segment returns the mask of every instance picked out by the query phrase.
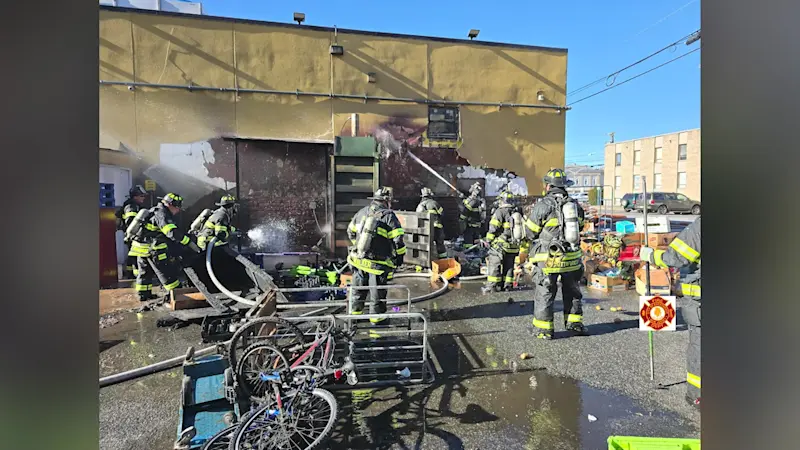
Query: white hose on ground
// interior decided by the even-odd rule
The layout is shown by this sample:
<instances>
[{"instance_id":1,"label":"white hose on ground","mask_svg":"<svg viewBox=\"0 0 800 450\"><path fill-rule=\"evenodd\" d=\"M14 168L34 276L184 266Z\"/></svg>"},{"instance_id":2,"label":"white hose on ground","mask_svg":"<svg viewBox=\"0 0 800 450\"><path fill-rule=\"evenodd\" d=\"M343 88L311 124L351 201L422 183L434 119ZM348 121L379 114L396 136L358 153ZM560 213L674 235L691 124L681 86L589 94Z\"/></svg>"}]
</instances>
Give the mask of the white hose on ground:
<instances>
[{"instance_id":1,"label":"white hose on ground","mask_svg":"<svg viewBox=\"0 0 800 450\"><path fill-rule=\"evenodd\" d=\"M215 237L207 244L206 255L206 265L207 271L213 283L219 290L222 293L234 300L248 306L255 306L258 302L240 297L234 294L223 286L216 277L213 271L211 261L211 257L217 238Z\"/></svg>"},{"instance_id":2,"label":"white hose on ground","mask_svg":"<svg viewBox=\"0 0 800 450\"><path fill-rule=\"evenodd\" d=\"M99 387L101 388L133 379L165 371L182 365L187 356L179 356L150 365L100 378L99 383ZM209 355L216 351L216 346L210 346L194 352L194 357ZM230 341L225 341L224 345L228 346Z\"/></svg>"}]
</instances>

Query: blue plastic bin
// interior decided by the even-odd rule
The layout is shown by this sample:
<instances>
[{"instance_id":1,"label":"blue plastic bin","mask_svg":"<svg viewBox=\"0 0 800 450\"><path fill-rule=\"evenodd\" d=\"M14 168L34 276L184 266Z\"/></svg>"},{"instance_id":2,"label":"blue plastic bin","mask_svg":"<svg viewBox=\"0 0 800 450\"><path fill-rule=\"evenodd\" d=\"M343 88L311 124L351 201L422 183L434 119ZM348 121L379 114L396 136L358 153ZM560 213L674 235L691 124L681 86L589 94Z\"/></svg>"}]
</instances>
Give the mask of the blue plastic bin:
<instances>
[{"instance_id":1,"label":"blue plastic bin","mask_svg":"<svg viewBox=\"0 0 800 450\"><path fill-rule=\"evenodd\" d=\"M616 229L617 233L623 234L632 233L635 231L635 224L630 221L620 221L616 223Z\"/></svg>"}]
</instances>

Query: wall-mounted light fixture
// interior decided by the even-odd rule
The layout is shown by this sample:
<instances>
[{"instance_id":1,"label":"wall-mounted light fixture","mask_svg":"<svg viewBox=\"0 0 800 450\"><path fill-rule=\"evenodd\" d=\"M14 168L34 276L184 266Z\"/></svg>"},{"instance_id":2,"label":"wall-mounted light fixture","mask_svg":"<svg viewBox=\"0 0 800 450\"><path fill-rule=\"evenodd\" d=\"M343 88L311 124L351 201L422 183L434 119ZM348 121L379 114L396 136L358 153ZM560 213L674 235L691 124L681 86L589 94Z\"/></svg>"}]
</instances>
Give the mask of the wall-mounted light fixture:
<instances>
[{"instance_id":1,"label":"wall-mounted light fixture","mask_svg":"<svg viewBox=\"0 0 800 450\"><path fill-rule=\"evenodd\" d=\"M480 31L481 30L474 29L470 29L470 30L468 34L469 39L472 40L477 37Z\"/></svg>"},{"instance_id":2,"label":"wall-mounted light fixture","mask_svg":"<svg viewBox=\"0 0 800 450\"><path fill-rule=\"evenodd\" d=\"M369 83L376 83L376 73L374 72L368 72L367 74L367 78Z\"/></svg>"},{"instance_id":3,"label":"wall-mounted light fixture","mask_svg":"<svg viewBox=\"0 0 800 450\"><path fill-rule=\"evenodd\" d=\"M343 55L344 51L343 46L338 44L338 29L334 24L334 41L329 50L330 55L339 56Z\"/></svg>"},{"instance_id":4,"label":"wall-mounted light fixture","mask_svg":"<svg viewBox=\"0 0 800 450\"><path fill-rule=\"evenodd\" d=\"M305 21L305 14L303 13L295 12L293 16L293 20L300 24Z\"/></svg>"},{"instance_id":5,"label":"wall-mounted light fixture","mask_svg":"<svg viewBox=\"0 0 800 450\"><path fill-rule=\"evenodd\" d=\"M540 90L540 91L537 92L537 100L541 102L545 100L544 92Z\"/></svg>"}]
</instances>

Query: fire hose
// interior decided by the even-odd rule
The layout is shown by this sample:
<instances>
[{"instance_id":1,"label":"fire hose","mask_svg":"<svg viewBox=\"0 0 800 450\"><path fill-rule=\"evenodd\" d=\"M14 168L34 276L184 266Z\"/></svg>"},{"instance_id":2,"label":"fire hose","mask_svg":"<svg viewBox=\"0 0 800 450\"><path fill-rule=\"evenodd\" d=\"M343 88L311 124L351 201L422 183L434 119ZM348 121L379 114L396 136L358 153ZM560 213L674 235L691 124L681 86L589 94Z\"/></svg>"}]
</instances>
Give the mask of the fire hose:
<instances>
[{"instance_id":1,"label":"fire hose","mask_svg":"<svg viewBox=\"0 0 800 450\"><path fill-rule=\"evenodd\" d=\"M211 262L212 252L217 241L216 235L207 245L206 254L206 269L214 285L218 288L221 293L238 302L251 307L257 305L256 301L247 299L234 294L222 285L215 275L213 271Z\"/></svg>"}]
</instances>

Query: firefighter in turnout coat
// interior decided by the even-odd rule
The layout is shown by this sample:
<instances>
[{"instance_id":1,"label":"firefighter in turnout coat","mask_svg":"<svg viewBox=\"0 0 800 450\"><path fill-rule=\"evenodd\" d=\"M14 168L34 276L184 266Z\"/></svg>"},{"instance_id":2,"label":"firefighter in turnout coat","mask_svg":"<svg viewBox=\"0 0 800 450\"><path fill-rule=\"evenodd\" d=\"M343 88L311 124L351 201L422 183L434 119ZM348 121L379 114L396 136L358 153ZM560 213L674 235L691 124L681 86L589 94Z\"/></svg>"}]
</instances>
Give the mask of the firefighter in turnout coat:
<instances>
[{"instance_id":1,"label":"firefighter in turnout coat","mask_svg":"<svg viewBox=\"0 0 800 450\"><path fill-rule=\"evenodd\" d=\"M687 390L686 397L688 402L695 406L699 406L701 395L701 270L701 219L699 216L671 242L667 250L654 250L648 247L642 247L640 251L640 258L662 268L684 268L688 269L688 275L681 275L681 291L683 300L680 306L682 316L687 324L689 331L689 342L687 352Z\"/></svg>"},{"instance_id":2,"label":"firefighter in turnout coat","mask_svg":"<svg viewBox=\"0 0 800 450\"><path fill-rule=\"evenodd\" d=\"M525 236L522 230L523 218L517 207L509 203L514 195L507 191L500 194L500 201L489 223L489 228L485 241L489 246L489 251L486 259L487 271L487 282L481 290L485 294L495 291L509 290L513 287L515 259L519 253L521 243Z\"/></svg>"},{"instance_id":3,"label":"firefighter in turnout coat","mask_svg":"<svg viewBox=\"0 0 800 450\"><path fill-rule=\"evenodd\" d=\"M434 227L434 239L438 258L447 258L447 252L444 243L444 233L442 221L442 215L443 209L439 203L433 199L433 191L427 187L423 187L421 191L421 200L415 212L428 212Z\"/></svg>"},{"instance_id":4,"label":"firefighter in turnout coat","mask_svg":"<svg viewBox=\"0 0 800 450\"><path fill-rule=\"evenodd\" d=\"M546 195L532 207L530 216L525 222L527 237L532 242L530 262L535 264L532 278L535 286L534 301L533 334L539 339L552 339L554 328L554 301L557 294L559 278L562 286L563 313L565 329L575 334L586 334L586 329L583 324L582 309L582 296L579 285L583 272L579 233L583 225L584 211L577 202L570 198L565 188L568 184L567 176L562 169L551 169L544 178Z\"/></svg>"},{"instance_id":5,"label":"firefighter in turnout coat","mask_svg":"<svg viewBox=\"0 0 800 450\"><path fill-rule=\"evenodd\" d=\"M358 211L348 224L347 233L352 244L347 259L353 270L352 286L356 287L385 285L391 280L395 270L402 264L406 253L406 247L404 243L404 231L397 217L390 208L393 198L391 188L380 187L371 198L371 204ZM368 291L363 290L353 291L350 300L352 314L362 314L368 293L370 298L370 314L386 314L386 290L373 288ZM369 319L373 323L380 323L385 319Z\"/></svg>"},{"instance_id":6,"label":"firefighter in turnout coat","mask_svg":"<svg viewBox=\"0 0 800 450\"><path fill-rule=\"evenodd\" d=\"M461 202L460 209L460 221L462 236L463 234L464 245L473 245L477 239L479 239L485 215L485 202L481 195L481 188L480 184L476 182L471 186L469 191L470 195Z\"/></svg>"},{"instance_id":7,"label":"firefighter in turnout coat","mask_svg":"<svg viewBox=\"0 0 800 450\"><path fill-rule=\"evenodd\" d=\"M215 204L220 207L211 213L203 223L202 227L197 235L197 243L200 249L205 250L208 242L214 237L218 237L214 247L225 245L228 243L229 238L237 233L236 228L231 225L233 219L238 211L238 204L234 196L226 195L221 198L220 202Z\"/></svg>"},{"instance_id":8,"label":"firefighter in turnout coat","mask_svg":"<svg viewBox=\"0 0 800 450\"><path fill-rule=\"evenodd\" d=\"M129 194L129 198L125 201L120 209L116 212L117 222L117 229L124 232L125 231L141 209L148 195L146 190L142 186L138 185L130 189ZM132 273L135 277L138 273L137 256L129 251L126 261L125 272ZM130 241L125 243L130 245Z\"/></svg>"},{"instance_id":9,"label":"firefighter in turnout coat","mask_svg":"<svg viewBox=\"0 0 800 450\"><path fill-rule=\"evenodd\" d=\"M130 236L132 241L131 250L138 258L138 273L135 287L140 299L145 301L156 297L152 294L153 280L154 276L158 279L166 291L170 292L180 285L179 277L180 267L168 258L168 243L173 242L185 247L196 253L202 252L198 246L186 235L181 232L173 221L173 217L181 211L183 198L173 193L169 193L161 199L158 205L148 210L141 211L134 219L126 234Z\"/></svg>"}]
</instances>

